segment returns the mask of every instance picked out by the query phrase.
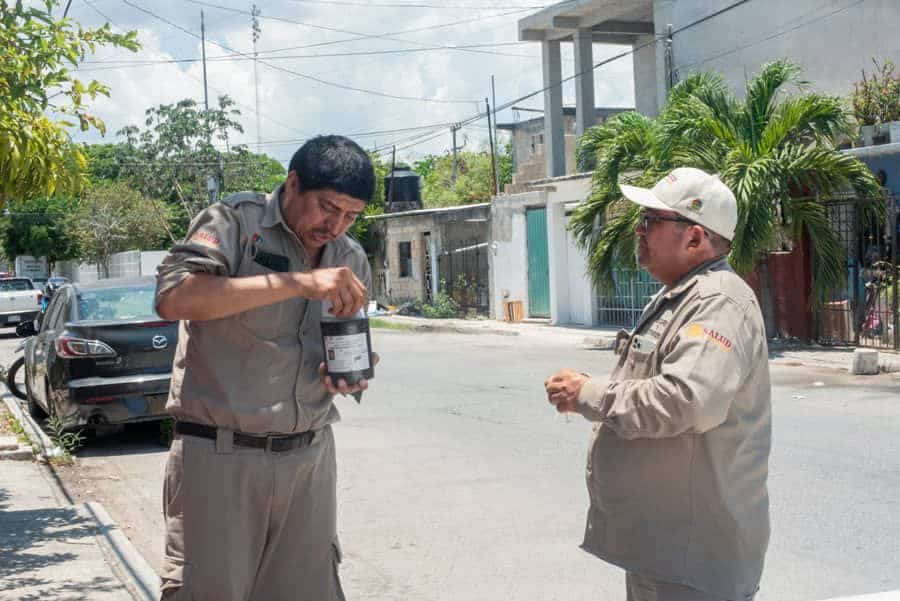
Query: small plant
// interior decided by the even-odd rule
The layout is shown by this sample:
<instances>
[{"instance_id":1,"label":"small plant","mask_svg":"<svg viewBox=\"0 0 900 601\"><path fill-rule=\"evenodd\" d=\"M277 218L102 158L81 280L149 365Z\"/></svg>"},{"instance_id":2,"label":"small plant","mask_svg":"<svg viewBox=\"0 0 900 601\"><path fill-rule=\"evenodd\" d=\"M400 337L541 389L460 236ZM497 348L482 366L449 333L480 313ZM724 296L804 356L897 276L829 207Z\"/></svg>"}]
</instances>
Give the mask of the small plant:
<instances>
[{"instance_id":1,"label":"small plant","mask_svg":"<svg viewBox=\"0 0 900 601\"><path fill-rule=\"evenodd\" d=\"M71 462L71 455L80 448L84 441L81 431L76 432L66 431L63 420L58 416L52 416L47 419L45 424L48 435L53 444L62 450L64 456L60 458L65 463Z\"/></svg>"},{"instance_id":2,"label":"small plant","mask_svg":"<svg viewBox=\"0 0 900 601\"><path fill-rule=\"evenodd\" d=\"M861 81L854 84L854 90L851 94L851 102L855 118L860 125L872 125L900 120L900 75L894 75L895 64L888 60L879 65L877 61L873 59L875 69L869 78L863 70Z\"/></svg>"},{"instance_id":3,"label":"small plant","mask_svg":"<svg viewBox=\"0 0 900 601\"><path fill-rule=\"evenodd\" d=\"M422 313L425 318L451 318L457 316L459 309L458 305L454 299L443 289L435 295L432 304L422 304Z\"/></svg>"}]
</instances>

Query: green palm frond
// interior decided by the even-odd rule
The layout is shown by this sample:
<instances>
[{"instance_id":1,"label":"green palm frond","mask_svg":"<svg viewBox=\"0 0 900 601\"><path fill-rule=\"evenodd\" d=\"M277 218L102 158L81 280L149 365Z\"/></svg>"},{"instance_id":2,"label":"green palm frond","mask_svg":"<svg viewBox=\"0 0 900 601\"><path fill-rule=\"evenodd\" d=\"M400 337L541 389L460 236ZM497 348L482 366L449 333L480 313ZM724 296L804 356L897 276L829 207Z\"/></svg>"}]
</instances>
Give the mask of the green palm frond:
<instances>
[{"instance_id":1,"label":"green palm frond","mask_svg":"<svg viewBox=\"0 0 900 601\"><path fill-rule=\"evenodd\" d=\"M772 111L770 118L762 133L758 150L762 154L774 151L784 143L810 141L830 146L837 137L850 132L850 124L840 98L815 94L809 94L785 99Z\"/></svg>"},{"instance_id":2,"label":"green palm frond","mask_svg":"<svg viewBox=\"0 0 900 601\"><path fill-rule=\"evenodd\" d=\"M801 68L796 64L786 60L778 60L764 65L759 72L748 82L744 104L747 120L747 136L755 148L761 139L761 133L767 126L771 112L775 107L779 91L787 84L799 84L804 83L800 79Z\"/></svg>"},{"instance_id":3,"label":"green palm frond","mask_svg":"<svg viewBox=\"0 0 900 601\"><path fill-rule=\"evenodd\" d=\"M739 101L717 74L694 74L673 88L659 117L655 120L633 113L624 113L585 133L578 146L579 160L592 161L595 167L590 197L576 209L569 225L578 243L586 249L593 282L602 291L614 290L614 268L635 266L637 207L621 199L620 181L648 187L675 167L694 166L716 174L733 190L738 201L739 219L730 262L741 275L751 272L765 253L779 247L787 235L797 239L808 232L816 253L813 303L821 301L829 288L843 285L845 276L845 249L830 225L826 206L818 199L849 191L868 201L862 205L864 219L883 219L884 196L869 168L852 156L835 150L835 139L849 129L846 111L838 98L811 93L790 96L782 93L789 84L802 84L799 67L783 59L766 65L747 85L745 101Z\"/></svg>"},{"instance_id":4,"label":"green palm frond","mask_svg":"<svg viewBox=\"0 0 900 601\"><path fill-rule=\"evenodd\" d=\"M815 199L805 198L792 198L786 200L785 207L793 217L793 232L796 239L800 239L805 231L814 242L815 250L813 264L813 286L811 304L816 306L828 299L830 290L845 288L847 275L846 264L846 248L830 223L827 212L823 204Z\"/></svg>"}]
</instances>

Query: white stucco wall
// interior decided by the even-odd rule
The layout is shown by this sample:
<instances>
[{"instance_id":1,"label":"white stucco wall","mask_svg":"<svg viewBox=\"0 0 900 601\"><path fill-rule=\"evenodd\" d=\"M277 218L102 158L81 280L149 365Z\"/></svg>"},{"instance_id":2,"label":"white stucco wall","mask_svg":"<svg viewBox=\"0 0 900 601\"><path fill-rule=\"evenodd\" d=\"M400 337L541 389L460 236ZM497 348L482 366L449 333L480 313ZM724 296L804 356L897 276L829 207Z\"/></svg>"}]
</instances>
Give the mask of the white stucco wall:
<instances>
[{"instance_id":1,"label":"white stucco wall","mask_svg":"<svg viewBox=\"0 0 900 601\"><path fill-rule=\"evenodd\" d=\"M780 58L788 58L804 66L804 78L812 83L816 91L847 97L860 77L861 69L872 70L871 58L896 60L900 53L900 3L895 0L867 0L862 3L852 0L754 0L673 36L674 64L681 81L692 71L713 70L722 73L731 86L742 96L745 82L765 63ZM728 5L725 0L654 0L654 20L656 33L663 36L669 23L676 29ZM661 104L665 95L664 72L660 67L656 79L658 88L654 91L648 78L636 78L636 99L655 92ZM656 44L658 56L662 55L662 42Z\"/></svg>"},{"instance_id":2,"label":"white stucco wall","mask_svg":"<svg viewBox=\"0 0 900 601\"><path fill-rule=\"evenodd\" d=\"M492 209L492 221L490 267L494 318L502 319L503 300L523 300L524 315L528 315L528 268L525 212L527 208L545 206L547 210L547 224L550 294L550 321L554 324L568 324L572 314L590 313L590 323L583 325L594 325L596 311L592 309L594 301L590 287L571 285L570 278L584 279L586 263L583 253L571 253L566 231L567 221L565 210L567 204L583 201L590 192L590 176L568 177L555 179L542 183L537 191L494 197ZM570 298L570 290L578 291L578 298Z\"/></svg>"},{"instance_id":3,"label":"white stucco wall","mask_svg":"<svg viewBox=\"0 0 900 601\"><path fill-rule=\"evenodd\" d=\"M142 251L140 254L140 275L145 276L155 276L157 267L162 261L167 254L167 251Z\"/></svg>"},{"instance_id":4,"label":"white stucco wall","mask_svg":"<svg viewBox=\"0 0 900 601\"><path fill-rule=\"evenodd\" d=\"M489 264L489 272L491 276L491 316L495 319L503 320L503 301L522 300L524 315L528 315L528 271L525 212L528 207L545 206L547 196L542 192L529 192L515 195L503 195L495 197L492 204Z\"/></svg>"}]
</instances>

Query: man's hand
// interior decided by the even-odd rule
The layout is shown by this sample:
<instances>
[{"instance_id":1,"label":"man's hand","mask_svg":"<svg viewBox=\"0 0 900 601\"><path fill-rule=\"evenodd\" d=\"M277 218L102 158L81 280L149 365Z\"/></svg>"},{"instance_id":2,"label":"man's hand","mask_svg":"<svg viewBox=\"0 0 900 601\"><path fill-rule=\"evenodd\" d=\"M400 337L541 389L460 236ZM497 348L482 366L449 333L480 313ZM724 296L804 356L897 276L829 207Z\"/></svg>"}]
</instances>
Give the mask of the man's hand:
<instances>
[{"instance_id":1,"label":"man's hand","mask_svg":"<svg viewBox=\"0 0 900 601\"><path fill-rule=\"evenodd\" d=\"M548 400L560 412L576 412L577 410L579 396L583 385L590 378L582 373L567 369L564 369L550 376L544 383L547 394Z\"/></svg>"},{"instance_id":2,"label":"man's hand","mask_svg":"<svg viewBox=\"0 0 900 601\"><path fill-rule=\"evenodd\" d=\"M321 382L332 395L342 394L343 395L349 395L357 393L367 389L368 385L367 380L363 379L359 380L355 385L351 386L342 378L338 379L337 382L333 382L331 377L327 375L325 362L319 364L318 371ZM380 360L379 354L372 352L370 359L373 367L377 366Z\"/></svg>"},{"instance_id":3,"label":"man's hand","mask_svg":"<svg viewBox=\"0 0 900 601\"><path fill-rule=\"evenodd\" d=\"M367 290L351 269L345 267L316 269L299 275L302 279L300 284L303 288L302 296L312 300L329 300L332 305L332 314L336 317L346 318L352 316L360 310L367 302Z\"/></svg>"}]
</instances>

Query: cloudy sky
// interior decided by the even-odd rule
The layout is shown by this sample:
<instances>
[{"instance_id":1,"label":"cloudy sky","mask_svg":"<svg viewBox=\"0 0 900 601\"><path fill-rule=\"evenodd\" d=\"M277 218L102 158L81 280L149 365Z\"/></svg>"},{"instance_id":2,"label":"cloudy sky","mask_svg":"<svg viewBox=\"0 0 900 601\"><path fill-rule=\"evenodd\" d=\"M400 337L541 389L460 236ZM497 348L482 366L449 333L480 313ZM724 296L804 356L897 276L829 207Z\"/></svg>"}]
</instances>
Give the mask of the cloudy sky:
<instances>
[{"instance_id":1,"label":"cloudy sky","mask_svg":"<svg viewBox=\"0 0 900 601\"><path fill-rule=\"evenodd\" d=\"M116 141L115 131L128 124L142 125L146 108L190 97L203 104L200 13L205 13L208 88L211 106L219 95L226 94L238 103L245 134L238 140L285 163L305 138L322 133L348 134L368 149L398 146L398 158L409 160L430 153L444 153L452 146L448 123L462 121L484 109L484 98L491 96L491 75L495 76L497 104L502 104L542 88L540 44L517 42L517 20L541 9L542 0L256 0L260 11L257 74L260 113L256 112L251 3L228 0L72 0L68 16L91 28L109 22L117 32L136 29L143 48L137 53L105 49L84 61L78 77L103 81L111 87L112 98L98 100L92 108L108 125L107 141ZM633 106L632 64L629 56L595 70L597 106ZM464 129L470 150L487 144L487 123L484 119ZM594 45L594 63L623 51L621 46ZM572 46L563 45L563 77L573 74ZM505 111L498 116L501 123L534 117L532 113ZM574 84L570 82L563 88L564 104L574 105ZM521 103L523 107L542 108L541 94ZM99 141L97 133L75 135L79 141Z\"/></svg>"}]
</instances>

